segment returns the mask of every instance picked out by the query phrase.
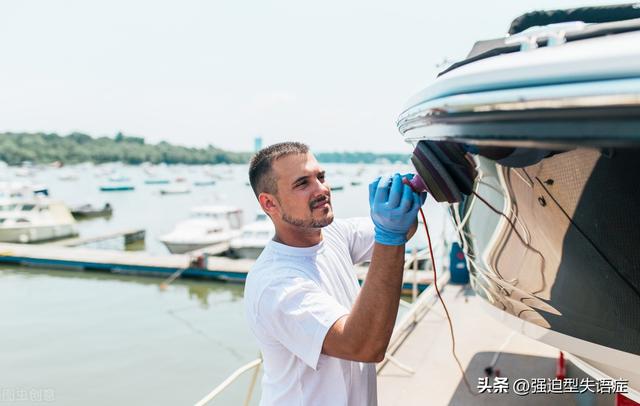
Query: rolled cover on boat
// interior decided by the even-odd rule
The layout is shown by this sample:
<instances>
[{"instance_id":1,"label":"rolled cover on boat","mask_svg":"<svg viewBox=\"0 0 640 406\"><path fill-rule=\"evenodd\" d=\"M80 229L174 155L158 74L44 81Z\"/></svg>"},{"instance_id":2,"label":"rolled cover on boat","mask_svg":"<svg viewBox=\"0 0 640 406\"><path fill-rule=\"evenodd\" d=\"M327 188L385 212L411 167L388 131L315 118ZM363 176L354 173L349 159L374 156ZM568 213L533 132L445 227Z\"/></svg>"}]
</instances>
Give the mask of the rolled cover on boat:
<instances>
[{"instance_id":1,"label":"rolled cover on boat","mask_svg":"<svg viewBox=\"0 0 640 406\"><path fill-rule=\"evenodd\" d=\"M581 21L587 23L602 23L627 20L640 18L640 9L635 3L624 4L584 7L569 9L547 10L532 11L522 15L513 20L508 31L509 35L513 35L532 27L566 22Z\"/></svg>"}]
</instances>

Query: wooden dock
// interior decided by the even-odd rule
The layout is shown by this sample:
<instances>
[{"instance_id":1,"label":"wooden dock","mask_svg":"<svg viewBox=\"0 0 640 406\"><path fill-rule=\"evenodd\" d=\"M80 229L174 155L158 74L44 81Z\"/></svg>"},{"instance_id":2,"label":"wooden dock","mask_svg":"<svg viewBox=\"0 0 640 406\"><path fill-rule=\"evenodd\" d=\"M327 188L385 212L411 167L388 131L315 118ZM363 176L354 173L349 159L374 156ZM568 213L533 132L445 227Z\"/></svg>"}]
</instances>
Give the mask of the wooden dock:
<instances>
[{"instance_id":1,"label":"wooden dock","mask_svg":"<svg viewBox=\"0 0 640 406\"><path fill-rule=\"evenodd\" d=\"M47 245L63 246L68 247L76 247L99 242L124 237L124 244L127 245L139 241L144 240L146 232L145 229L141 229L128 229L120 230L96 236L80 238L80 237L69 238L47 243Z\"/></svg>"},{"instance_id":2,"label":"wooden dock","mask_svg":"<svg viewBox=\"0 0 640 406\"><path fill-rule=\"evenodd\" d=\"M208 257L211 256L215 256L222 255L228 252L230 248L230 243L227 241L219 243L192 251L191 251L186 254L193 256L198 256L203 255Z\"/></svg>"},{"instance_id":3,"label":"wooden dock","mask_svg":"<svg viewBox=\"0 0 640 406\"><path fill-rule=\"evenodd\" d=\"M213 249L204 249L185 254L151 255L147 253L89 248L77 246L83 243L105 240L105 235L94 239L88 238L42 245L0 243L0 263L49 269L62 269L82 271L98 271L125 274L153 276L166 278L175 274L181 277L217 280L244 283L248 273L255 261L247 259L234 259L216 256L223 247L213 247ZM403 287L403 294L420 293L432 283L432 272L406 269L404 274ZM364 281L368 267L364 266L356 266L355 271L360 283Z\"/></svg>"},{"instance_id":4,"label":"wooden dock","mask_svg":"<svg viewBox=\"0 0 640 406\"><path fill-rule=\"evenodd\" d=\"M202 261L189 254L156 256L141 252L133 252L47 245L34 245L1 243L0 248L0 263L5 263L18 265L52 269L65 269L83 271L97 271L117 273L167 277L180 270L182 277L220 280L236 282L244 282L247 274L255 261L251 260L237 260L220 257L205 257Z\"/></svg>"}]
</instances>

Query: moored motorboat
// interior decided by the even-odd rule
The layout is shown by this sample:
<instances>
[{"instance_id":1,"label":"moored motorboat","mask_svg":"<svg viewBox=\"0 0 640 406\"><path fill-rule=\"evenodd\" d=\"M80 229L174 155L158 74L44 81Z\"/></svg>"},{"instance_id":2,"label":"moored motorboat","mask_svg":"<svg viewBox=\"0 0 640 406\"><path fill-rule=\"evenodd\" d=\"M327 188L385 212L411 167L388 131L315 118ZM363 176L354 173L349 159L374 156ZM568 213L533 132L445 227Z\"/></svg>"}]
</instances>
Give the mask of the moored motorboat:
<instances>
[{"instance_id":1,"label":"moored motorboat","mask_svg":"<svg viewBox=\"0 0 640 406\"><path fill-rule=\"evenodd\" d=\"M117 183L128 182L132 179L130 177L120 174L116 174L114 175L109 177L109 181L112 182Z\"/></svg>"},{"instance_id":2,"label":"moored motorboat","mask_svg":"<svg viewBox=\"0 0 640 406\"><path fill-rule=\"evenodd\" d=\"M216 181L214 180L197 180L199 181L194 181L194 186L212 186L216 184Z\"/></svg>"},{"instance_id":3,"label":"moored motorboat","mask_svg":"<svg viewBox=\"0 0 640 406\"><path fill-rule=\"evenodd\" d=\"M80 220L101 217L110 218L113 213L113 209L110 203L106 202L103 206L99 207L89 203L81 205L71 208L71 213L76 220Z\"/></svg>"},{"instance_id":4,"label":"moored motorboat","mask_svg":"<svg viewBox=\"0 0 640 406\"><path fill-rule=\"evenodd\" d=\"M107 192L132 191L136 188L132 185L104 185L99 187L100 191Z\"/></svg>"},{"instance_id":5,"label":"moored motorboat","mask_svg":"<svg viewBox=\"0 0 640 406\"><path fill-rule=\"evenodd\" d=\"M160 241L164 244L171 253L180 254L219 244L228 244L232 239L240 234L240 230L242 226L242 210L234 206L211 205L195 207L191 211L190 218L178 223L171 232L160 237Z\"/></svg>"},{"instance_id":6,"label":"moored motorboat","mask_svg":"<svg viewBox=\"0 0 640 406\"><path fill-rule=\"evenodd\" d=\"M35 184L28 182L18 182L0 181L0 198L31 198L35 196L48 196L49 194L48 187L41 184Z\"/></svg>"},{"instance_id":7,"label":"moored motorboat","mask_svg":"<svg viewBox=\"0 0 640 406\"><path fill-rule=\"evenodd\" d=\"M430 86L415 96L400 116L397 126L406 139L417 147L412 160L432 197L450 204L470 266L472 287L485 301L487 309L516 330L568 352L606 377L629 379L629 397L640 402L640 250L640 218L636 212L640 204L640 191L636 178L640 170L640 34L640 11L630 6L617 11L630 19L598 23L597 10L556 13L574 18L585 16L585 21L526 29L527 16L518 20L519 25L509 37L477 43L467 59L451 66ZM551 19L555 13L539 13Z\"/></svg>"},{"instance_id":8,"label":"moored motorboat","mask_svg":"<svg viewBox=\"0 0 640 406\"><path fill-rule=\"evenodd\" d=\"M252 223L246 225L242 228L240 236L231 240L230 245L230 249L233 256L240 258L256 259L262 252L267 243L275 236L275 229L273 224L264 212L258 212L255 219Z\"/></svg>"},{"instance_id":9,"label":"moored motorboat","mask_svg":"<svg viewBox=\"0 0 640 406\"><path fill-rule=\"evenodd\" d=\"M74 218L64 203L41 196L33 198L18 198L0 199L0 241L12 243L33 243L69 237L77 235Z\"/></svg>"},{"instance_id":10,"label":"moored motorboat","mask_svg":"<svg viewBox=\"0 0 640 406\"><path fill-rule=\"evenodd\" d=\"M152 178L151 179L147 179L143 182L146 184L151 185L161 185L168 184L171 182L167 179L156 179Z\"/></svg>"},{"instance_id":11,"label":"moored motorboat","mask_svg":"<svg viewBox=\"0 0 640 406\"><path fill-rule=\"evenodd\" d=\"M164 195L168 195L185 194L191 193L191 189L189 187L185 186L181 186L177 185L178 186L169 187L161 189L160 190L160 194Z\"/></svg>"}]
</instances>

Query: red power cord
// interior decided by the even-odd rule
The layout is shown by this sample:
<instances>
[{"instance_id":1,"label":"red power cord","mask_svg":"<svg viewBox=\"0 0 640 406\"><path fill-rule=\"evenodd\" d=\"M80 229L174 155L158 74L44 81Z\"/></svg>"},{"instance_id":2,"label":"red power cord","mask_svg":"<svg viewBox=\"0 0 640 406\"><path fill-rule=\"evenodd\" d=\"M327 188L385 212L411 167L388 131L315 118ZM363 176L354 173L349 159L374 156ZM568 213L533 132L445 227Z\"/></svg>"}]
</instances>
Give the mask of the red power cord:
<instances>
[{"instance_id":1,"label":"red power cord","mask_svg":"<svg viewBox=\"0 0 640 406\"><path fill-rule=\"evenodd\" d=\"M419 212L422 218L428 242L433 274L433 284L436 292L445 312L448 322L452 345L451 351L453 356L462 375L463 380L468 390L474 396L478 395L473 391L471 386L467 379L464 369L456 353L456 344L454 331L451 317L443 299L437 283L437 276L435 262L431 240L425 216L421 207Z\"/></svg>"}]
</instances>

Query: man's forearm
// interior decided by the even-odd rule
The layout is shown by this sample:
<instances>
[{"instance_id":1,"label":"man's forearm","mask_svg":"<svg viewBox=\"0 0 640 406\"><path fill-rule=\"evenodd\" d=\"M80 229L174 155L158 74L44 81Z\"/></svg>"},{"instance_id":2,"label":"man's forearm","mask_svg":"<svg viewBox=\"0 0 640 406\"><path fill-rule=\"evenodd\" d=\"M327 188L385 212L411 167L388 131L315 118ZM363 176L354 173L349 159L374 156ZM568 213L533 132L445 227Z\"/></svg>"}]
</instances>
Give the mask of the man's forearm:
<instances>
[{"instance_id":1,"label":"man's forearm","mask_svg":"<svg viewBox=\"0 0 640 406\"><path fill-rule=\"evenodd\" d=\"M361 347L365 357L372 358L377 361L383 358L391 336L397 315L399 304L403 275L404 255L405 245L397 246L383 245L376 243L374 247L372 258L365 282L348 318L346 319L344 329L346 335L355 339Z\"/></svg>"},{"instance_id":2,"label":"man's forearm","mask_svg":"<svg viewBox=\"0 0 640 406\"><path fill-rule=\"evenodd\" d=\"M416 221L411 227L406 236L406 240L408 241L413 237L417 230L418 225L418 221L416 218Z\"/></svg>"},{"instance_id":3,"label":"man's forearm","mask_svg":"<svg viewBox=\"0 0 640 406\"><path fill-rule=\"evenodd\" d=\"M372 220L375 226L375 243L370 267L364 284L349 314L338 319L329 329L324 340L322 350L324 354L346 359L369 362L382 361L392 333L398 311L403 272L405 242L415 233L417 213L421 205L420 196L412 191L411 187L403 183L402 178L399 174L394 174L390 183L386 180L377 179L369 185L369 199Z\"/></svg>"}]
</instances>

